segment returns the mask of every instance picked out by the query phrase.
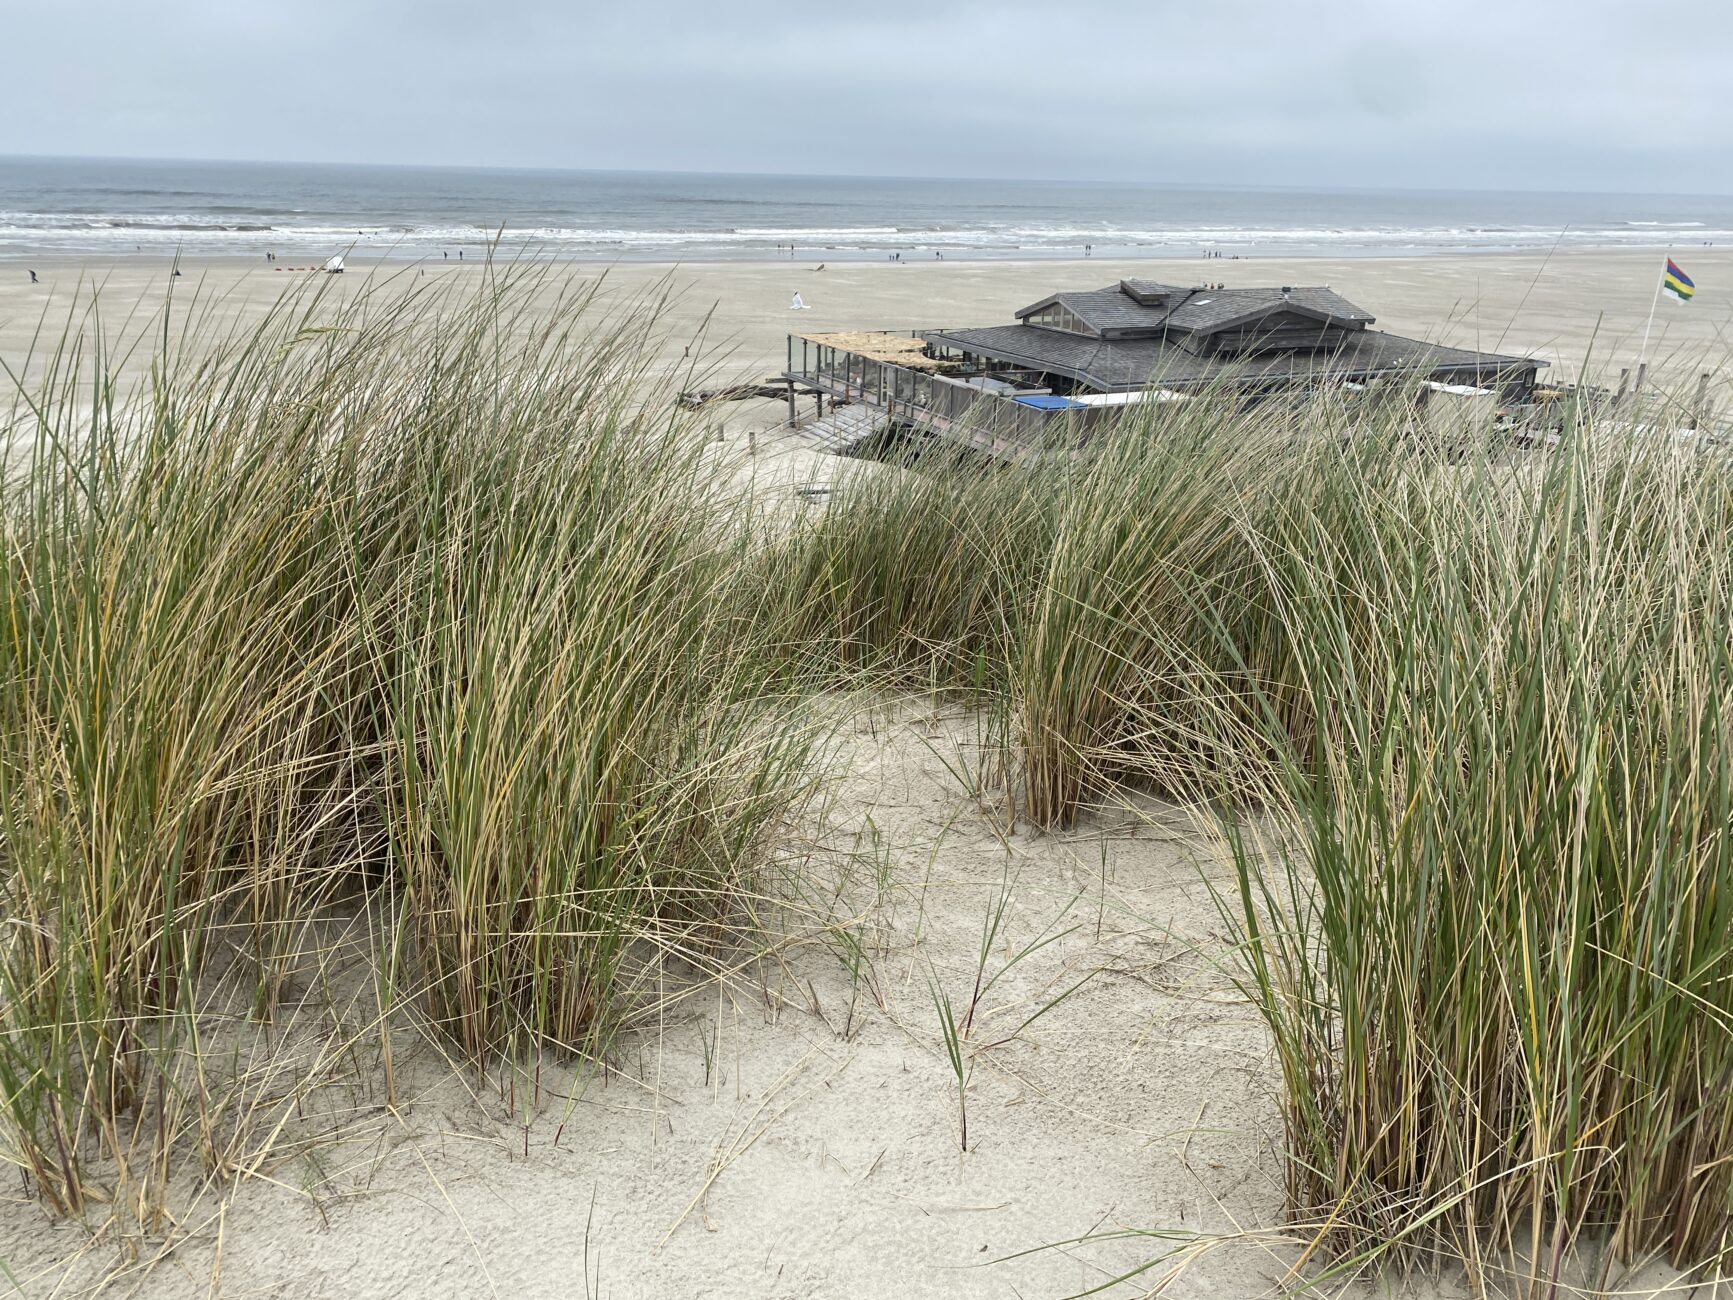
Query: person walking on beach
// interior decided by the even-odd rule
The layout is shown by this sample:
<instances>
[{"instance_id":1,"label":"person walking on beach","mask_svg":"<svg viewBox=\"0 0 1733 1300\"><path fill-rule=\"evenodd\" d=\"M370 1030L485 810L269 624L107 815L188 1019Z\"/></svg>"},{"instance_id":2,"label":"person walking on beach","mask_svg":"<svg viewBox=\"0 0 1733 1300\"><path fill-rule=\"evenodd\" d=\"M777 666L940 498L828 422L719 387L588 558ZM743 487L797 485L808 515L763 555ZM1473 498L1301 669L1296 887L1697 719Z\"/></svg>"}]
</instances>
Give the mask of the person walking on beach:
<instances>
[{"instance_id":1,"label":"person walking on beach","mask_svg":"<svg viewBox=\"0 0 1733 1300\"><path fill-rule=\"evenodd\" d=\"M37 274L32 268L29 272L31 285L39 284L39 279Z\"/></svg>"}]
</instances>

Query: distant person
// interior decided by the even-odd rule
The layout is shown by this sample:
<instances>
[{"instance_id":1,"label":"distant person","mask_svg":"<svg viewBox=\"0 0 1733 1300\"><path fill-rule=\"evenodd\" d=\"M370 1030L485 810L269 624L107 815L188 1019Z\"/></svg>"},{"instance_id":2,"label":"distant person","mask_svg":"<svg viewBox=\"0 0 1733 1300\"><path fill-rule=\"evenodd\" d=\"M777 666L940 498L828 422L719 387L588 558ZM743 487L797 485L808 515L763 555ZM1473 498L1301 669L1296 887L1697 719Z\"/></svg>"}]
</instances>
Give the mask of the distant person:
<instances>
[{"instance_id":1,"label":"distant person","mask_svg":"<svg viewBox=\"0 0 1733 1300\"><path fill-rule=\"evenodd\" d=\"M445 250L442 250L442 259L449 260L449 251Z\"/></svg>"},{"instance_id":2,"label":"distant person","mask_svg":"<svg viewBox=\"0 0 1733 1300\"><path fill-rule=\"evenodd\" d=\"M461 262L464 257L463 249L458 251L458 257Z\"/></svg>"},{"instance_id":3,"label":"distant person","mask_svg":"<svg viewBox=\"0 0 1733 1300\"><path fill-rule=\"evenodd\" d=\"M30 281L32 285L39 284L39 279L37 274L33 269L29 270Z\"/></svg>"},{"instance_id":4,"label":"distant person","mask_svg":"<svg viewBox=\"0 0 1733 1300\"><path fill-rule=\"evenodd\" d=\"M935 258L938 260L943 260L943 256L942 251L935 250Z\"/></svg>"},{"instance_id":5,"label":"distant person","mask_svg":"<svg viewBox=\"0 0 1733 1300\"><path fill-rule=\"evenodd\" d=\"M1084 246L1084 250L1086 257L1092 256L1092 245L1087 243Z\"/></svg>"}]
</instances>

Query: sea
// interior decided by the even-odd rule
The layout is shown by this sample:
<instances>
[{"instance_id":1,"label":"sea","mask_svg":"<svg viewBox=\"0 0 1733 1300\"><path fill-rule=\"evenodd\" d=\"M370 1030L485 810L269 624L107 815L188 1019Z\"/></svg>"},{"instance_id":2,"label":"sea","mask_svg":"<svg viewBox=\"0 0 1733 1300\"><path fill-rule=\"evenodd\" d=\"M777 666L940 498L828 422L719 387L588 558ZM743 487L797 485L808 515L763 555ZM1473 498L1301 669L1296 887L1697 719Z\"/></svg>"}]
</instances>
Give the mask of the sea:
<instances>
[{"instance_id":1,"label":"sea","mask_svg":"<svg viewBox=\"0 0 1733 1300\"><path fill-rule=\"evenodd\" d=\"M160 256L451 258L482 256L495 243L512 254L598 261L1037 259L1099 257L1195 258L1204 254L1368 256L1577 248L1675 248L1733 242L1733 196L1232 187L1148 183L968 180L0 157L0 258Z\"/></svg>"}]
</instances>

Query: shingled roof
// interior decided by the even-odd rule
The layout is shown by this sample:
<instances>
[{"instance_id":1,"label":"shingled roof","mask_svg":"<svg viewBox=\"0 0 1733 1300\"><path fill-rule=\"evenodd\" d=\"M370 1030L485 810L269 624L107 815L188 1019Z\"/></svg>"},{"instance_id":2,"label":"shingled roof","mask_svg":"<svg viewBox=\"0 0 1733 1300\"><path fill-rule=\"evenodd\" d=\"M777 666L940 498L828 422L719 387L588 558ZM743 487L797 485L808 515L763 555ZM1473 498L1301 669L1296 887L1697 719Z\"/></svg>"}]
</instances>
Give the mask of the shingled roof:
<instances>
[{"instance_id":1,"label":"shingled roof","mask_svg":"<svg viewBox=\"0 0 1733 1300\"><path fill-rule=\"evenodd\" d=\"M1293 312L1339 328L1362 329L1374 322L1375 317L1326 287L1247 288L1226 289L1186 288L1141 280L1127 280L1100 290L1056 293L1014 313L1020 321L1054 306L1063 307L1096 336L1109 338L1168 333L1205 334L1247 323L1277 311Z\"/></svg>"},{"instance_id":2,"label":"shingled roof","mask_svg":"<svg viewBox=\"0 0 1733 1300\"><path fill-rule=\"evenodd\" d=\"M1533 370L1546 363L1534 359L1451 348L1372 330L1357 330L1346 335L1339 346L1324 352L1274 352L1230 359L1201 356L1162 338L1097 339L1069 332L1018 324L926 334L932 344L950 346L1011 364L1067 377L1097 391L1131 391L1151 385L1180 388L1222 382L1240 386L1313 378L1363 379L1391 373L1487 378Z\"/></svg>"}]
</instances>

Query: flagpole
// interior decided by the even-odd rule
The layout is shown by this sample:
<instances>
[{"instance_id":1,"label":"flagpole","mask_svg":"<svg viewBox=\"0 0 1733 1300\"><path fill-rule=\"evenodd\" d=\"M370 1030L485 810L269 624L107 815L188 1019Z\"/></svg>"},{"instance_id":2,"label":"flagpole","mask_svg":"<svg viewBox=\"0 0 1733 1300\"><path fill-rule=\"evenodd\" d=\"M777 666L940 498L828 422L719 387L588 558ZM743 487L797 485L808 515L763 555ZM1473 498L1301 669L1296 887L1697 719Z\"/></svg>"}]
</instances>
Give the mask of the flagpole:
<instances>
[{"instance_id":1,"label":"flagpole","mask_svg":"<svg viewBox=\"0 0 1733 1300\"><path fill-rule=\"evenodd\" d=\"M1656 283L1639 355L1639 371L1646 362L1646 350L1660 293L1665 282L1667 262L1670 258L1670 244L1663 253L1663 273Z\"/></svg>"}]
</instances>

